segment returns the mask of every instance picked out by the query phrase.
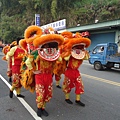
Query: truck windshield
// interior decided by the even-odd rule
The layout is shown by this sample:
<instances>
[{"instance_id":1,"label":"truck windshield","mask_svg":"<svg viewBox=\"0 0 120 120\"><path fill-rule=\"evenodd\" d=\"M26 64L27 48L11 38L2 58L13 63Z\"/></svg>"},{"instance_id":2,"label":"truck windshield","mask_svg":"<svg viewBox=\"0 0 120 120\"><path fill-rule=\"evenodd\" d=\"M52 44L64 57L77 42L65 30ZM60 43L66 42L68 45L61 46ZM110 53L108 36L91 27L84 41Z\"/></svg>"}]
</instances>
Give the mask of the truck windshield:
<instances>
[{"instance_id":1,"label":"truck windshield","mask_svg":"<svg viewBox=\"0 0 120 120\"><path fill-rule=\"evenodd\" d=\"M96 53L100 53L104 51L104 46L97 46L93 51L94 55Z\"/></svg>"}]
</instances>

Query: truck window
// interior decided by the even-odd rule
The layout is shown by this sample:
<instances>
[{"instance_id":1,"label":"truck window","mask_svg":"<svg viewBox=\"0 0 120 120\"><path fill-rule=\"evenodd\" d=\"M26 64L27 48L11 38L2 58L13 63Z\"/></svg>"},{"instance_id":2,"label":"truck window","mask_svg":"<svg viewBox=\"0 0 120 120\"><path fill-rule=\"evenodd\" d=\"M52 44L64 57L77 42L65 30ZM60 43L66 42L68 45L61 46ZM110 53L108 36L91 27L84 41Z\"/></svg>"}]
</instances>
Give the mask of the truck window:
<instances>
[{"instance_id":1,"label":"truck window","mask_svg":"<svg viewBox=\"0 0 120 120\"><path fill-rule=\"evenodd\" d=\"M93 54L98 53L100 53L104 51L104 46L98 46L93 50Z\"/></svg>"},{"instance_id":2,"label":"truck window","mask_svg":"<svg viewBox=\"0 0 120 120\"><path fill-rule=\"evenodd\" d=\"M116 46L108 46L108 50L107 54L109 55L113 55L117 52L117 48L114 47Z\"/></svg>"},{"instance_id":3,"label":"truck window","mask_svg":"<svg viewBox=\"0 0 120 120\"><path fill-rule=\"evenodd\" d=\"M108 51L114 51L115 47L114 49L114 46L109 46L108 49Z\"/></svg>"}]
</instances>

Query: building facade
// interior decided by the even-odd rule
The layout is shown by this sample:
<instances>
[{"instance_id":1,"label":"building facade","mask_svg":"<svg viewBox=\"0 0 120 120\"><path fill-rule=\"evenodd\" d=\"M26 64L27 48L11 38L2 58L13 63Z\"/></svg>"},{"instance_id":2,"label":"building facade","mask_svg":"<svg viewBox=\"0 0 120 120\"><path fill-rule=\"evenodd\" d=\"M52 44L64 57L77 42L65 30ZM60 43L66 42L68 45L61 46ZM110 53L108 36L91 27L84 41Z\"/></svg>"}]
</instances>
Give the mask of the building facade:
<instances>
[{"instance_id":1,"label":"building facade","mask_svg":"<svg viewBox=\"0 0 120 120\"><path fill-rule=\"evenodd\" d=\"M90 33L91 45L88 49L88 50L92 50L96 44L100 43L113 42L117 43L120 39L120 20L113 20L115 21L111 21L99 23L100 22L92 24L83 26L79 26L65 29L64 32L65 30L70 31L74 33L75 32L83 32L88 31ZM57 32L62 32L63 30L59 31Z\"/></svg>"}]
</instances>

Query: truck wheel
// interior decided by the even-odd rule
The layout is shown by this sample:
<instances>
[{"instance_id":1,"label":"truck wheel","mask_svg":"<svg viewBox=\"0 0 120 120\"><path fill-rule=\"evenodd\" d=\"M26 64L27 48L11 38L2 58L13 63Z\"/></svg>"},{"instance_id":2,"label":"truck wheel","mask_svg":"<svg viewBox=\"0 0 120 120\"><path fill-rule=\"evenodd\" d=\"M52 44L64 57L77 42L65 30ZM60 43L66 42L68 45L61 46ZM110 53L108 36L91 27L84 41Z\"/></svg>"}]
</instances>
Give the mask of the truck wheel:
<instances>
[{"instance_id":1,"label":"truck wheel","mask_svg":"<svg viewBox=\"0 0 120 120\"><path fill-rule=\"evenodd\" d=\"M94 65L94 69L97 70L101 70L102 68L102 64L99 62L95 62Z\"/></svg>"}]
</instances>

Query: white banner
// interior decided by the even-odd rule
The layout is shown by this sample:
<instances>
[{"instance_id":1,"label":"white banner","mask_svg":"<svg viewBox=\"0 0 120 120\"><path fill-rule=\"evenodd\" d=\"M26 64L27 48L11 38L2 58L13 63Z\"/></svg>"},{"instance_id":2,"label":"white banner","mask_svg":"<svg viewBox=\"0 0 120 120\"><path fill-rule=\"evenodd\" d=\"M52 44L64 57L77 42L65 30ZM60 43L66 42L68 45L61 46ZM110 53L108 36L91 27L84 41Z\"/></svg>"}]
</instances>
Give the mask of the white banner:
<instances>
[{"instance_id":1,"label":"white banner","mask_svg":"<svg viewBox=\"0 0 120 120\"><path fill-rule=\"evenodd\" d=\"M40 26L44 29L45 29L49 27L51 27L58 31L66 28L66 19L63 19L52 23L50 23L46 25Z\"/></svg>"}]
</instances>

